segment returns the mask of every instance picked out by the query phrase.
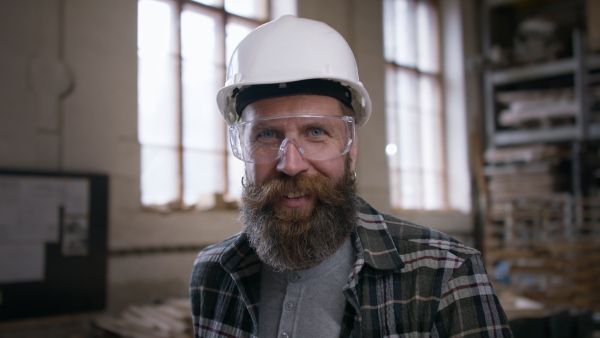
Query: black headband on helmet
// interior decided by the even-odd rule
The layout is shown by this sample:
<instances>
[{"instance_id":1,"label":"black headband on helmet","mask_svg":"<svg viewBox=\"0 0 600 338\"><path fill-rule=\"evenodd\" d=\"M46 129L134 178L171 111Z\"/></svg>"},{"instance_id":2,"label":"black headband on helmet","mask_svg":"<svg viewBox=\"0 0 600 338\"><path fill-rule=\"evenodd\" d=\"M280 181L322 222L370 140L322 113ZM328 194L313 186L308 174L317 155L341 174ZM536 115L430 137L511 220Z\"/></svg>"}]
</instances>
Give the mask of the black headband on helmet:
<instances>
[{"instance_id":1,"label":"black headband on helmet","mask_svg":"<svg viewBox=\"0 0 600 338\"><path fill-rule=\"evenodd\" d=\"M336 81L321 79L311 79L285 83L255 85L249 86L241 89L235 88L231 96L236 99L236 104L235 108L238 116L241 116L242 112L246 106L253 102L263 99L274 97L305 94L330 96L338 100L345 105L351 108L352 96L349 88Z\"/></svg>"}]
</instances>

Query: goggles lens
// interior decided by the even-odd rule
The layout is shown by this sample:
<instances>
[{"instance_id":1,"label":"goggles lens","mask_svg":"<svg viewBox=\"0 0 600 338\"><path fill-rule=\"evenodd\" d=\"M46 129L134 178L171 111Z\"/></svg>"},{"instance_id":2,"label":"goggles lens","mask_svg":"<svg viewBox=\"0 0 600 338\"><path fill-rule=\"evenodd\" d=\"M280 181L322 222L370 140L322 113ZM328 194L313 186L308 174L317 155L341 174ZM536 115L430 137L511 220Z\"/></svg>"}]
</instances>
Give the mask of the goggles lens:
<instances>
[{"instance_id":1,"label":"goggles lens","mask_svg":"<svg viewBox=\"0 0 600 338\"><path fill-rule=\"evenodd\" d=\"M306 159L317 160L326 160L340 156L348 152L352 145L354 137L355 123L353 118L348 116L331 116L295 115L293 116L281 116L236 123L230 127L230 140L233 152L236 157L248 163L262 163L274 161L281 157L291 142Z\"/></svg>"}]
</instances>

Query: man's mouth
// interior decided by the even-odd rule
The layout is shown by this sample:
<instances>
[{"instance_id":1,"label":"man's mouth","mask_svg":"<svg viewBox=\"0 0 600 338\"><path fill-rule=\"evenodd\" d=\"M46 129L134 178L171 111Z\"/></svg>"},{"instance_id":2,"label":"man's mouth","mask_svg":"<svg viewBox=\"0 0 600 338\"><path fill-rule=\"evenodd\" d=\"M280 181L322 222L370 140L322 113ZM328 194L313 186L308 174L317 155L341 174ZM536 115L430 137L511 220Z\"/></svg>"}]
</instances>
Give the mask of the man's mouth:
<instances>
[{"instance_id":1,"label":"man's mouth","mask_svg":"<svg viewBox=\"0 0 600 338\"><path fill-rule=\"evenodd\" d=\"M306 195L306 192L302 191L298 191L294 192L291 192L284 196L290 199L298 198L302 197Z\"/></svg>"}]
</instances>

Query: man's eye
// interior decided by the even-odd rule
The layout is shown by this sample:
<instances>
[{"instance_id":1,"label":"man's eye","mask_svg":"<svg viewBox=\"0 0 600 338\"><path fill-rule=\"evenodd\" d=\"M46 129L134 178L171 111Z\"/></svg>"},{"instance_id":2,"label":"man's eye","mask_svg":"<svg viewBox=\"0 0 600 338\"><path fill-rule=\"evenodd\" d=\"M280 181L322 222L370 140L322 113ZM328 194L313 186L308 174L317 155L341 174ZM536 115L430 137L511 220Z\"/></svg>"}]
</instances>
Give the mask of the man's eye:
<instances>
[{"instance_id":1,"label":"man's eye","mask_svg":"<svg viewBox=\"0 0 600 338\"><path fill-rule=\"evenodd\" d=\"M259 133L257 138L271 138L275 137L275 133L273 131L269 130L265 131L263 131Z\"/></svg>"},{"instance_id":2,"label":"man's eye","mask_svg":"<svg viewBox=\"0 0 600 338\"><path fill-rule=\"evenodd\" d=\"M309 131L309 135L312 136L322 136L324 134L324 130L322 129L314 128Z\"/></svg>"}]
</instances>

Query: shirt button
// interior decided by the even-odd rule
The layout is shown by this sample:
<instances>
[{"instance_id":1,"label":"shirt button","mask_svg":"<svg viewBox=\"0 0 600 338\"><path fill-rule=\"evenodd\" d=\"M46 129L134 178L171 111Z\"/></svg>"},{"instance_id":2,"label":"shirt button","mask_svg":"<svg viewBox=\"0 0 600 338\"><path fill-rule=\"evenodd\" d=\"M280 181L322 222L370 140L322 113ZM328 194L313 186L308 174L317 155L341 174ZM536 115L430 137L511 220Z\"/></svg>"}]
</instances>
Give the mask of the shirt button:
<instances>
[{"instance_id":1,"label":"shirt button","mask_svg":"<svg viewBox=\"0 0 600 338\"><path fill-rule=\"evenodd\" d=\"M300 277L297 273L293 273L289 275L289 281L294 282L298 281Z\"/></svg>"},{"instance_id":2,"label":"shirt button","mask_svg":"<svg viewBox=\"0 0 600 338\"><path fill-rule=\"evenodd\" d=\"M287 302L285 306L286 310L290 310L294 307L294 303L292 302Z\"/></svg>"}]
</instances>

